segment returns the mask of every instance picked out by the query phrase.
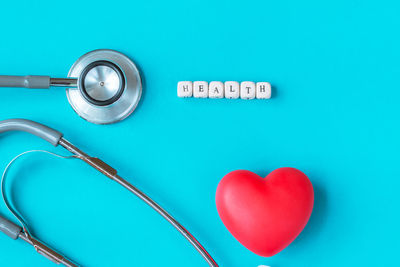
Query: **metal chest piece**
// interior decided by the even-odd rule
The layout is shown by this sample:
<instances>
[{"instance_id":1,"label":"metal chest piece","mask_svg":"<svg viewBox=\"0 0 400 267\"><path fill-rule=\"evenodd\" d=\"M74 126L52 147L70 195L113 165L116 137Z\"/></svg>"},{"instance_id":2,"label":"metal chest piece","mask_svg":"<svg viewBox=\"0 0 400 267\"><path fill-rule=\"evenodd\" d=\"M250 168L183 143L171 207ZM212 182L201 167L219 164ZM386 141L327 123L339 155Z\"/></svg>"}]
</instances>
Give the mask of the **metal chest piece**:
<instances>
[{"instance_id":1,"label":"metal chest piece","mask_svg":"<svg viewBox=\"0 0 400 267\"><path fill-rule=\"evenodd\" d=\"M78 78L77 87L67 89L66 91L69 103L78 115L90 122L98 124L108 124L117 122L129 116L135 109L141 97L142 89L140 74L135 64L127 57L121 53L111 50L102 49L92 51L80 57L71 68L68 74L68 78Z\"/></svg>"}]
</instances>

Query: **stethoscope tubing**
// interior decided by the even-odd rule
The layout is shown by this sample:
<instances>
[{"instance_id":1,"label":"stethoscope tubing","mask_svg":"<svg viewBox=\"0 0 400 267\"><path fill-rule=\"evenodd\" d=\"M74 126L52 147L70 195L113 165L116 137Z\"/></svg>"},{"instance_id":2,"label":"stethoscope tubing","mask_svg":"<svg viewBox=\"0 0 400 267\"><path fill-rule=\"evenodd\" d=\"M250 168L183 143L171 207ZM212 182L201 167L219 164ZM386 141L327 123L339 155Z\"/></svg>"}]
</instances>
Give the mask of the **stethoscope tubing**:
<instances>
[{"instance_id":1,"label":"stethoscope tubing","mask_svg":"<svg viewBox=\"0 0 400 267\"><path fill-rule=\"evenodd\" d=\"M158 204L148 196L117 174L116 170L98 158L92 157L82 151L65 139L63 138L63 134L44 125L32 121L21 119L12 119L10 120L0 121L0 133L10 131L24 131L33 134L46 140L55 146L59 145L63 147L67 150L72 153L72 157L77 158L82 160L109 178L113 180L125 188L138 197L156 211L182 234L194 247L201 255L211 267L218 267L218 265L208 252L192 234L185 228L172 216ZM24 227L24 231L26 239L31 242L38 252L51 259L68 266L77 266L64 264L62 256L39 241L30 235L22 216L19 216L17 212L12 209L8 202L7 198L5 198L6 204L15 215Z\"/></svg>"},{"instance_id":2,"label":"stethoscope tubing","mask_svg":"<svg viewBox=\"0 0 400 267\"><path fill-rule=\"evenodd\" d=\"M30 75L24 76L20 76L0 75L0 87L17 87L35 89L48 89L51 87L77 87L78 78L52 78L49 76Z\"/></svg>"}]
</instances>

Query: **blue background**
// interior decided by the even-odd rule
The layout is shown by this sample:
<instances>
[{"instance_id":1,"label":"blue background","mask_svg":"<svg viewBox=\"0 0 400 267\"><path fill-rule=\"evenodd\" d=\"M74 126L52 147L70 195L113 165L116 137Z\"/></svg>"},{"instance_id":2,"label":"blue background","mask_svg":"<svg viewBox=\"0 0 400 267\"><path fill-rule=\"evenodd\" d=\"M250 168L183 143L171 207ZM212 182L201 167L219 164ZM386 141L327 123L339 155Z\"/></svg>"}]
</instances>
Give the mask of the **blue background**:
<instances>
[{"instance_id":1,"label":"blue background","mask_svg":"<svg viewBox=\"0 0 400 267\"><path fill-rule=\"evenodd\" d=\"M399 142L400 4L396 0L366 1L359 0L315 1L218 1L212 0L190 1L8 1L1 4L0 74L13 75L37 74L65 78L69 68L79 56L93 49L104 48L119 50L133 59L141 69L144 79L144 93L141 103L131 117L118 124L103 126L88 123L75 114L68 103L63 89L36 90L1 88L0 119L21 117L38 121L63 131L68 139L89 153L100 157L119 170L120 174L153 197L180 220L206 247L222 267L255 267L262 263L273 267L292 266L392 266L396 264L399 247ZM13 200L37 236L84 266L206 266L201 257L174 229L147 206L111 181L79 161L57 159L44 155L32 155L17 163L10 173L9 188ZM315 187L315 208L309 223L299 237L284 251L270 258L259 257L241 246L230 234L219 219L214 202L215 191L220 179L228 172L237 169L248 169L263 176L281 166L297 167L308 175ZM269 81L274 87L272 100L246 100L179 99L176 95L176 83L181 80L232 80ZM13 241L0 234L0 266L54 266L51 262L38 255L24 242ZM0 168L4 167L13 156L28 149L45 149L66 154L61 148L54 148L38 138L22 133L0 136ZM3 204L0 213L11 218Z\"/></svg>"}]
</instances>

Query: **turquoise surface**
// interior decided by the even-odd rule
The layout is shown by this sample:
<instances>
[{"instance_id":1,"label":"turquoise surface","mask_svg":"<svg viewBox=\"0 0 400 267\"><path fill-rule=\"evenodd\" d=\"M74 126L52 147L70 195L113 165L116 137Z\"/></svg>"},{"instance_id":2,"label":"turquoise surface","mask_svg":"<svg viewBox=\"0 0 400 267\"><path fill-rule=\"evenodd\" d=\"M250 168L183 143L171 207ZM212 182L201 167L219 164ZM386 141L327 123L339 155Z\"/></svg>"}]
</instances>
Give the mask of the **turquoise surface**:
<instances>
[{"instance_id":1,"label":"turquoise surface","mask_svg":"<svg viewBox=\"0 0 400 267\"><path fill-rule=\"evenodd\" d=\"M138 109L126 120L115 125L100 126L89 123L77 116L69 105L63 89L37 90L1 88L0 119L27 118L46 124L63 132L68 139L89 153L100 157L119 170L120 174L154 198L183 223L204 245L222 267L255 267L262 264L274 267L293 266L393 266L397 264L399 247L399 187L400 183L399 142L400 3L394 0L372 1L350 0L327 1L153 1L6 1L1 4L0 74L13 75L37 74L64 77L76 59L90 50L104 48L119 50L133 59L141 69L144 80L144 94ZM18 208L25 216L34 234L84 266L208 266L184 238L147 206L111 181L77 160L63 160L43 155L31 155L16 163L9 175L9 193ZM263 176L281 166L297 167L307 174L315 187L315 208L309 223L297 239L284 251L270 258L259 257L246 249L231 236L218 217L213 197L219 181L228 171L245 168ZM179 99L176 95L176 83L181 80L231 80L270 81L274 88L272 99L264 101ZM21 241L14 241L0 234L0 266L55 266ZM38 138L22 133L0 135L0 168L17 154L30 149L42 149L67 154L63 149L53 147ZM0 213L12 219L4 205L0 205Z\"/></svg>"}]
</instances>

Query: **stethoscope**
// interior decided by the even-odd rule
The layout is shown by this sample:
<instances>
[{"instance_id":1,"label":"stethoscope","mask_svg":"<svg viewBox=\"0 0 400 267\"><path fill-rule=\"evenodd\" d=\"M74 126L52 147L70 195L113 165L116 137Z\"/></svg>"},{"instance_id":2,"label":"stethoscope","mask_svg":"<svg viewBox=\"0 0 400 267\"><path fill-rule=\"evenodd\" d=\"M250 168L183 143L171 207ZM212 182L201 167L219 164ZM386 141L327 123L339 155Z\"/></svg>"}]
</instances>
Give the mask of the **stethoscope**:
<instances>
[{"instance_id":1,"label":"stethoscope","mask_svg":"<svg viewBox=\"0 0 400 267\"><path fill-rule=\"evenodd\" d=\"M142 91L142 85L139 71L135 64L128 57L117 51L105 49L101 49L92 51L80 57L69 70L68 78L52 78L49 76L8 76L0 75L0 87L16 87L35 88L66 87L67 98L70 104L76 113L87 121L98 124L108 124L120 121L127 117L134 111L140 100Z\"/></svg>"},{"instance_id":2,"label":"stethoscope","mask_svg":"<svg viewBox=\"0 0 400 267\"><path fill-rule=\"evenodd\" d=\"M193 235L188 232L179 222L148 196L132 185L127 181L118 175L116 170L98 158L90 156L79 149L64 138L62 133L41 124L29 120L21 119L12 119L8 120L0 121L0 133L12 131L22 131L30 133L44 139L55 146L60 145L73 154L71 157L79 159L85 162L106 176L124 187L141 199L156 211L178 230L195 248L207 262L209 266L216 267L218 266L211 256ZM21 223L22 227L0 216L0 230L9 236L14 239L20 238L34 247L36 251L54 262L58 264L62 264L69 267L76 267L78 265L54 250L33 236L29 231L27 225L19 214L11 207L7 198L4 194L3 186L4 174L2 178L2 193L7 206Z\"/></svg>"}]
</instances>

